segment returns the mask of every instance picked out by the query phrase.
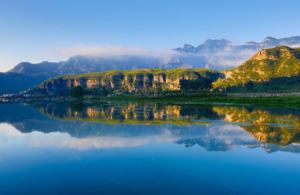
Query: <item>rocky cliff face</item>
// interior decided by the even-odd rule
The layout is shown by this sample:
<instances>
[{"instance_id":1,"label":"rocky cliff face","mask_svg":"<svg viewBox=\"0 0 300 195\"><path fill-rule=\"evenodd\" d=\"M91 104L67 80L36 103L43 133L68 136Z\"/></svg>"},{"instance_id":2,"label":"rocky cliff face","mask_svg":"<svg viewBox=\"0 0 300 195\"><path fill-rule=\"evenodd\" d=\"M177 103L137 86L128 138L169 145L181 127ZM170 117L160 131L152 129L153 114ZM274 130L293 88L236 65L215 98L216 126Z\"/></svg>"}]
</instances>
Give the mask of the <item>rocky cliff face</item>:
<instances>
[{"instance_id":1,"label":"rocky cliff face","mask_svg":"<svg viewBox=\"0 0 300 195\"><path fill-rule=\"evenodd\" d=\"M81 87L86 92L92 93L95 95L101 95L105 91L112 94L133 93L159 93L165 91L194 90L209 90L214 81L222 76L220 73L203 69L176 69L170 70L148 69L146 70L122 71L114 71L76 75L71 75L54 78L46 81L39 85L40 86L33 91L45 94L56 94L67 95L70 91L76 87Z\"/></svg>"}]
</instances>

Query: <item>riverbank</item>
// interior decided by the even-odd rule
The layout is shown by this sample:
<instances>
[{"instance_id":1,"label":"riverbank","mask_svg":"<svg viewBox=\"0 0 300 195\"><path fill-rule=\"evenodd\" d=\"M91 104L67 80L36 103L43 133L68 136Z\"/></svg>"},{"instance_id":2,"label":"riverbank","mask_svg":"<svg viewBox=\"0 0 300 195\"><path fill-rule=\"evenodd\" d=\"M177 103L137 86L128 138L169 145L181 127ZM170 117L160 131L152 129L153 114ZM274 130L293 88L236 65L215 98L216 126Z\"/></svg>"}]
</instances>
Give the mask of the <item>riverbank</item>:
<instances>
[{"instance_id":1,"label":"riverbank","mask_svg":"<svg viewBox=\"0 0 300 195\"><path fill-rule=\"evenodd\" d=\"M295 108L300 107L300 96L270 96L266 97L258 96L253 97L239 96L226 96L228 95L220 96L202 96L192 95L190 96L177 96L155 97L130 97L122 96L102 98L101 101L117 101L121 102L136 101L155 102L173 104L171 103L182 104L221 104L226 105L224 104L246 105L252 105L269 107L286 107Z\"/></svg>"},{"instance_id":2,"label":"riverbank","mask_svg":"<svg viewBox=\"0 0 300 195\"><path fill-rule=\"evenodd\" d=\"M231 105L249 105L265 107L279 107L300 108L300 96L292 94L285 94L281 96L277 94L253 94L247 93L249 94L183 94L159 96L134 96L130 95L110 96L105 97L93 96L84 96L80 98L66 97L26 97L20 98L2 99L1 103L2 102L25 102L29 103L34 102L58 102L79 103L91 105L96 104L103 102L149 102L171 104L208 104Z\"/></svg>"}]
</instances>

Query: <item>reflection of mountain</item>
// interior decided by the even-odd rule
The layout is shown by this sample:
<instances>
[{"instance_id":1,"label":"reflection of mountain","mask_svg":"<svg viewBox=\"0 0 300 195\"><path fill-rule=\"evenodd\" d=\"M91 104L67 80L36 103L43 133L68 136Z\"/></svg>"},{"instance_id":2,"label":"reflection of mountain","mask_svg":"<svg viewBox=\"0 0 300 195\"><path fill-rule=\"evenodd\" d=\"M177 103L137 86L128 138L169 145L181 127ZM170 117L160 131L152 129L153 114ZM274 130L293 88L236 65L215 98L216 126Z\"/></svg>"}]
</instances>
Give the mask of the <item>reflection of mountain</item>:
<instances>
[{"instance_id":1,"label":"reflection of mountain","mask_svg":"<svg viewBox=\"0 0 300 195\"><path fill-rule=\"evenodd\" d=\"M239 146L245 146L249 148L255 148L260 147L269 152L274 151L281 151L300 152L300 146L296 144L289 144L298 142L296 138L298 137L296 126L299 113L288 111L284 112L280 111L273 112L258 110L247 110L246 108L213 106L164 105L145 103L135 103L133 104L104 104L92 107L72 106L65 105L45 104L35 105L35 108L28 105L0 104L0 123L9 123L19 130L21 135L27 136L39 134L41 138L38 141L36 136L30 139L33 144L44 146L52 144L56 146L82 148L124 147L142 145L153 142L174 142L185 145L187 147L198 145L209 151L226 151ZM193 121L204 121L209 123L199 125L193 123ZM242 124L227 124L222 121L223 117L226 122L238 122ZM250 114L254 112L263 115L258 119L256 114ZM42 141L45 137L52 138L52 140ZM273 128L277 126L285 130L277 130ZM281 139L271 138L274 134ZM182 123L177 121L191 121L188 123ZM259 133L267 138L262 139ZM4 132L0 130L0 138ZM275 145L277 144L288 144L290 145ZM296 128L288 128L289 125ZM252 130L247 129L253 126ZM53 135L57 136L54 140Z\"/></svg>"},{"instance_id":2,"label":"reflection of mountain","mask_svg":"<svg viewBox=\"0 0 300 195\"><path fill-rule=\"evenodd\" d=\"M183 144L186 147L191 147L197 145L198 145L204 148L209 151L225 151L230 150L237 146L258 147L259 143L252 137L246 132L244 131L238 126L227 124L221 123L217 125L213 125L208 128L207 127L206 133L200 136L193 137L183 138L176 142L179 144Z\"/></svg>"},{"instance_id":3,"label":"reflection of mountain","mask_svg":"<svg viewBox=\"0 0 300 195\"><path fill-rule=\"evenodd\" d=\"M165 105L149 103L131 103L127 104L104 104L92 107L86 107L78 105L69 106L65 105L47 104L47 106L40 106L39 109L41 112L53 117L57 117L63 119L106 123L107 124L151 124L155 125L164 124L183 125L196 124L206 124L203 120L208 119L216 119L219 117L211 109L210 107L194 107L190 106L170 105Z\"/></svg>"},{"instance_id":4,"label":"reflection of mountain","mask_svg":"<svg viewBox=\"0 0 300 195\"><path fill-rule=\"evenodd\" d=\"M241 125L245 130L249 132L260 141L270 143L285 145L292 143L300 143L300 113L293 111L288 112L276 111L256 110L258 109L250 110L245 108L235 107L215 107L214 110L216 112L220 115L224 115L224 121L231 122L246 123L249 125Z\"/></svg>"}]
</instances>

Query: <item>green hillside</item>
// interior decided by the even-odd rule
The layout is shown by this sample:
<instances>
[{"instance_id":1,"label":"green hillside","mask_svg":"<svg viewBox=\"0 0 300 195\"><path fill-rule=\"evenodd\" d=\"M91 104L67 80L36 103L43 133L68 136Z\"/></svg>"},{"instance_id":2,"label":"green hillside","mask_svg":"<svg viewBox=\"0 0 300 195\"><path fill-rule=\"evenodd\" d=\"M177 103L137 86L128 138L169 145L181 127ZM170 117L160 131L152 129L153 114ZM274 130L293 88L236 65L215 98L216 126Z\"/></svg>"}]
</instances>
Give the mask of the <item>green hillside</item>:
<instances>
[{"instance_id":1,"label":"green hillside","mask_svg":"<svg viewBox=\"0 0 300 195\"><path fill-rule=\"evenodd\" d=\"M103 77L112 76L116 75L121 74L125 76L132 75L130 76L142 75L153 74L155 75L164 74L169 77L173 77L186 76L194 77L198 76L205 77L212 77L215 79L219 77L219 73L217 71L204 69L200 68L177 68L175 69L167 69L169 70L161 69L145 69L125 70L116 70L99 72L95 72L83 74L66 75L53 78L46 81L44 82L46 82L60 78L65 79L78 79L82 78L89 79L99 78Z\"/></svg>"},{"instance_id":2,"label":"green hillside","mask_svg":"<svg viewBox=\"0 0 300 195\"><path fill-rule=\"evenodd\" d=\"M225 79L221 78L212 84L215 89L230 91L267 91L299 91L299 87L300 65L300 49L294 49L284 46L280 46L274 48L261 50L250 59L240 66L236 68L230 70L224 71Z\"/></svg>"}]
</instances>

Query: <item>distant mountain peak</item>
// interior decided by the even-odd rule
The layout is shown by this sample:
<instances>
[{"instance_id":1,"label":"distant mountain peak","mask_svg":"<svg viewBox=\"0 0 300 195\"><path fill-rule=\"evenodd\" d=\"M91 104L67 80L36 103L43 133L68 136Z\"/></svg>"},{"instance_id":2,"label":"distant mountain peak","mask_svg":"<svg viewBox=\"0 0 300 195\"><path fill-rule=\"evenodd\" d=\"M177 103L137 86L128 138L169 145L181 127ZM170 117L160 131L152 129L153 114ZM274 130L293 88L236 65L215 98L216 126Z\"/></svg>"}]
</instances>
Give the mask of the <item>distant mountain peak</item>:
<instances>
[{"instance_id":1,"label":"distant mountain peak","mask_svg":"<svg viewBox=\"0 0 300 195\"><path fill-rule=\"evenodd\" d=\"M183 47L179 47L175 49L176 51L185 52L195 52L195 48L196 49L193 45L189 44L184 44Z\"/></svg>"},{"instance_id":2,"label":"distant mountain peak","mask_svg":"<svg viewBox=\"0 0 300 195\"><path fill-rule=\"evenodd\" d=\"M267 36L264 40L265 41L272 40L276 40L278 39L270 36Z\"/></svg>"},{"instance_id":3,"label":"distant mountain peak","mask_svg":"<svg viewBox=\"0 0 300 195\"><path fill-rule=\"evenodd\" d=\"M262 41L262 45L265 46L274 46L278 44L279 44L280 40L270 36L267 37Z\"/></svg>"},{"instance_id":4,"label":"distant mountain peak","mask_svg":"<svg viewBox=\"0 0 300 195\"><path fill-rule=\"evenodd\" d=\"M233 42L230 41L226 39L207 39L207 40L203 42L203 43L196 47L190 44L184 44L183 47L176 48L175 50L181 52L195 53L199 53L205 50L206 51L215 51L219 49L223 49L225 48L233 45Z\"/></svg>"},{"instance_id":5,"label":"distant mountain peak","mask_svg":"<svg viewBox=\"0 0 300 195\"><path fill-rule=\"evenodd\" d=\"M208 39L203 43L202 44L202 45L213 44L224 44L225 45L232 44L232 42L226 39Z\"/></svg>"},{"instance_id":6,"label":"distant mountain peak","mask_svg":"<svg viewBox=\"0 0 300 195\"><path fill-rule=\"evenodd\" d=\"M253 41L246 42L246 45L251 46L256 46L261 44L259 43L254 41Z\"/></svg>"},{"instance_id":7,"label":"distant mountain peak","mask_svg":"<svg viewBox=\"0 0 300 195\"><path fill-rule=\"evenodd\" d=\"M182 47L187 48L195 48L193 45L189 44L184 44L184 46Z\"/></svg>"}]
</instances>

